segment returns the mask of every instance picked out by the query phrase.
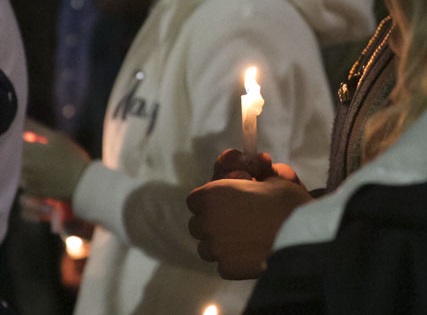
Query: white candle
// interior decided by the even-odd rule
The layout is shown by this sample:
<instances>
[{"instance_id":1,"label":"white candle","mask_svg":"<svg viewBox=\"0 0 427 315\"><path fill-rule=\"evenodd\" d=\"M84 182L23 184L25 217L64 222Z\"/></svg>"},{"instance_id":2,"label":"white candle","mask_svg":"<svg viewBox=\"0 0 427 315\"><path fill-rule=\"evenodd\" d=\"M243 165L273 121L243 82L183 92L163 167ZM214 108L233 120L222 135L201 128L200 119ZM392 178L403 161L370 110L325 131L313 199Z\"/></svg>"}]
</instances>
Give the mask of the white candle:
<instances>
[{"instance_id":1,"label":"white candle","mask_svg":"<svg viewBox=\"0 0 427 315\"><path fill-rule=\"evenodd\" d=\"M257 156L257 116L261 113L264 101L260 93L260 85L256 81L257 67L251 67L246 70L245 77L245 87L247 95L241 95L242 119L243 143L243 153L251 157Z\"/></svg>"}]
</instances>

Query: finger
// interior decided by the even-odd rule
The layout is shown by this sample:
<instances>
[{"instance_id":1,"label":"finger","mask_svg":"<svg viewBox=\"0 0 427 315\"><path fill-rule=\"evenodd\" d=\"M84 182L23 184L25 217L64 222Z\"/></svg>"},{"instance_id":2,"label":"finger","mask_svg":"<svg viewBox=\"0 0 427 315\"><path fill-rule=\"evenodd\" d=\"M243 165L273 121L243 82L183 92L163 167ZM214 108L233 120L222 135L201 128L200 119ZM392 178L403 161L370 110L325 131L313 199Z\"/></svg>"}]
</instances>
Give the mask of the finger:
<instances>
[{"instance_id":1,"label":"finger","mask_svg":"<svg viewBox=\"0 0 427 315\"><path fill-rule=\"evenodd\" d=\"M235 149L229 149L221 153L217 159L214 165L214 172L211 180L216 180L220 179L225 178L230 171L233 171L238 169L242 169L241 164L241 160L242 153Z\"/></svg>"},{"instance_id":2,"label":"finger","mask_svg":"<svg viewBox=\"0 0 427 315\"><path fill-rule=\"evenodd\" d=\"M221 204L221 200L219 197L223 195L226 190L227 192L227 184L233 179L221 179L223 180L209 182L202 186L196 188L187 196L186 200L187 206L190 211L195 214L199 214L204 213L207 211L211 211L218 208Z\"/></svg>"},{"instance_id":3,"label":"finger","mask_svg":"<svg viewBox=\"0 0 427 315\"><path fill-rule=\"evenodd\" d=\"M209 262L213 262L217 260L217 259L213 253L211 252L209 242L207 241L200 241L197 248L198 253L200 257L204 260Z\"/></svg>"},{"instance_id":4,"label":"finger","mask_svg":"<svg viewBox=\"0 0 427 315\"><path fill-rule=\"evenodd\" d=\"M194 214L198 214L202 211L204 203L204 199L203 186L196 188L187 196L186 201L188 209Z\"/></svg>"},{"instance_id":5,"label":"finger","mask_svg":"<svg viewBox=\"0 0 427 315\"><path fill-rule=\"evenodd\" d=\"M289 165L282 163L278 163L273 166L277 175L283 178L293 182L299 184L301 183L295 171Z\"/></svg>"},{"instance_id":6,"label":"finger","mask_svg":"<svg viewBox=\"0 0 427 315\"><path fill-rule=\"evenodd\" d=\"M188 228L191 235L193 237L199 240L203 240L206 239L206 235L203 230L203 224L202 219L203 219L201 215L195 215L191 217L188 223Z\"/></svg>"},{"instance_id":7,"label":"finger","mask_svg":"<svg viewBox=\"0 0 427 315\"><path fill-rule=\"evenodd\" d=\"M235 170L237 171L232 171L227 173L224 175L224 179L241 179L252 180L253 177L247 172L242 170Z\"/></svg>"},{"instance_id":8,"label":"finger","mask_svg":"<svg viewBox=\"0 0 427 315\"><path fill-rule=\"evenodd\" d=\"M243 154L239 150L233 149L229 149L225 151L218 157L216 163L221 164L224 169L231 170L238 168L241 163L241 158Z\"/></svg>"},{"instance_id":9,"label":"finger","mask_svg":"<svg viewBox=\"0 0 427 315\"><path fill-rule=\"evenodd\" d=\"M227 261L219 261L217 267L217 271L221 278L227 280L242 280L245 278L241 269L231 264Z\"/></svg>"},{"instance_id":10,"label":"finger","mask_svg":"<svg viewBox=\"0 0 427 315\"><path fill-rule=\"evenodd\" d=\"M267 267L265 258L258 257L252 253L247 254L239 253L239 255L232 255L221 257L221 259L218 259L218 265L217 269L219 274L220 274L221 278L229 280L241 280L254 279L259 277L263 271L265 271Z\"/></svg>"},{"instance_id":11,"label":"finger","mask_svg":"<svg viewBox=\"0 0 427 315\"><path fill-rule=\"evenodd\" d=\"M242 170L246 172L251 175L251 178L255 177L258 180L262 180L267 177L276 175L272 167L272 159L270 155L266 153L260 153L254 157L250 157L244 154L236 155L232 157L228 158L224 164L224 169L231 171L236 170Z\"/></svg>"},{"instance_id":12,"label":"finger","mask_svg":"<svg viewBox=\"0 0 427 315\"><path fill-rule=\"evenodd\" d=\"M268 177L273 176L277 175L276 174L275 170L273 168L272 158L271 157L268 153L263 152L256 155L255 163L251 163L250 166L253 167L252 172L252 173L256 179L261 181Z\"/></svg>"},{"instance_id":13,"label":"finger","mask_svg":"<svg viewBox=\"0 0 427 315\"><path fill-rule=\"evenodd\" d=\"M226 178L229 172L226 170L221 168L221 166L214 166L214 172L212 176L211 181L214 181Z\"/></svg>"}]
</instances>

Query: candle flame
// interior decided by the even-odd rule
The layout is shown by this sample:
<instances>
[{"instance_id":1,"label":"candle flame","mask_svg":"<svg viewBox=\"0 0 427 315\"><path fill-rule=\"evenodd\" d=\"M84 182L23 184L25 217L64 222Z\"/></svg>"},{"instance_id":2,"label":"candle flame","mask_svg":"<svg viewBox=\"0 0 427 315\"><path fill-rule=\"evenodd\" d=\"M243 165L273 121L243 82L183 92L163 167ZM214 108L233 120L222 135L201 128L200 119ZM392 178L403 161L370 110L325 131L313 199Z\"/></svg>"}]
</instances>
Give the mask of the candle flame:
<instances>
[{"instance_id":1,"label":"candle flame","mask_svg":"<svg viewBox=\"0 0 427 315\"><path fill-rule=\"evenodd\" d=\"M252 66L247 69L245 73L245 87L247 94L253 88L259 87L259 86L256 81L257 69L255 66Z\"/></svg>"},{"instance_id":2,"label":"candle flame","mask_svg":"<svg viewBox=\"0 0 427 315\"><path fill-rule=\"evenodd\" d=\"M65 241L66 247L66 251L69 256L74 259L82 259L87 257L88 255L88 250L87 246L88 246L80 237L74 236L68 236Z\"/></svg>"},{"instance_id":3,"label":"candle flame","mask_svg":"<svg viewBox=\"0 0 427 315\"><path fill-rule=\"evenodd\" d=\"M218 308L214 305L210 305L204 310L203 315L217 315L218 313Z\"/></svg>"},{"instance_id":4,"label":"candle flame","mask_svg":"<svg viewBox=\"0 0 427 315\"><path fill-rule=\"evenodd\" d=\"M260 115L262 108L264 104L264 100L261 95L260 92L261 86L257 83L256 79L257 73L257 68L254 66L247 68L245 75L245 88L247 93L247 97L251 100L252 108L256 113L258 115Z\"/></svg>"},{"instance_id":5,"label":"candle flame","mask_svg":"<svg viewBox=\"0 0 427 315\"><path fill-rule=\"evenodd\" d=\"M37 133L29 131L25 131L23 134L23 139L25 142L32 143L48 144L48 139L45 137L37 134Z\"/></svg>"}]
</instances>

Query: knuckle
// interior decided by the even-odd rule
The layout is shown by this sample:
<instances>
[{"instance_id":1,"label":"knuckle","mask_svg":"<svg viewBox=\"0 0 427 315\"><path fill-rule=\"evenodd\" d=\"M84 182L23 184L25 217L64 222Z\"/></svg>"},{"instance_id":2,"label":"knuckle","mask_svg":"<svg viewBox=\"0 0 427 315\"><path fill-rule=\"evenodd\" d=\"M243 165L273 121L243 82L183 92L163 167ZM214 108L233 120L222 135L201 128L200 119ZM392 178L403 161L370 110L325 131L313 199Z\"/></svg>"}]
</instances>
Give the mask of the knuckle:
<instances>
[{"instance_id":1,"label":"knuckle","mask_svg":"<svg viewBox=\"0 0 427 315\"><path fill-rule=\"evenodd\" d=\"M205 241L200 241L197 248L198 254L202 259L209 262L213 262L217 260L215 256L211 251L209 242Z\"/></svg>"}]
</instances>

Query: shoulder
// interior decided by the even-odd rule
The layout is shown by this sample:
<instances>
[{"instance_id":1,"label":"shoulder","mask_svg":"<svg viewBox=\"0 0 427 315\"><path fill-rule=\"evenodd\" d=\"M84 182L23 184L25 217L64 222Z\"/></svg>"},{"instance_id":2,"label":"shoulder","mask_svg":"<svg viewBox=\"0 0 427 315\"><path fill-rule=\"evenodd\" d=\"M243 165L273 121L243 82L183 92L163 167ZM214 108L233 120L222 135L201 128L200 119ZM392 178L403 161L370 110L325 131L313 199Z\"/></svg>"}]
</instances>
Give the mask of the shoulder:
<instances>
[{"instance_id":1,"label":"shoulder","mask_svg":"<svg viewBox=\"0 0 427 315\"><path fill-rule=\"evenodd\" d=\"M278 67L284 68L293 63L301 64L303 60L316 60L319 48L315 35L310 26L294 6L283 0L213 0L205 1L200 5L186 22L182 31L187 37L190 56L216 56L224 50L228 54L238 54L246 56L263 56L275 62L287 64Z\"/></svg>"},{"instance_id":2,"label":"shoulder","mask_svg":"<svg viewBox=\"0 0 427 315\"><path fill-rule=\"evenodd\" d=\"M280 0L213 0L202 2L192 15L188 21L188 27L194 36L204 37L215 36L222 36L222 38L235 35L246 36L263 36L264 43L269 40L277 42L279 39L283 40L287 38L297 39L297 34L301 32L311 32L311 28L299 12L293 5L286 1Z\"/></svg>"}]
</instances>

